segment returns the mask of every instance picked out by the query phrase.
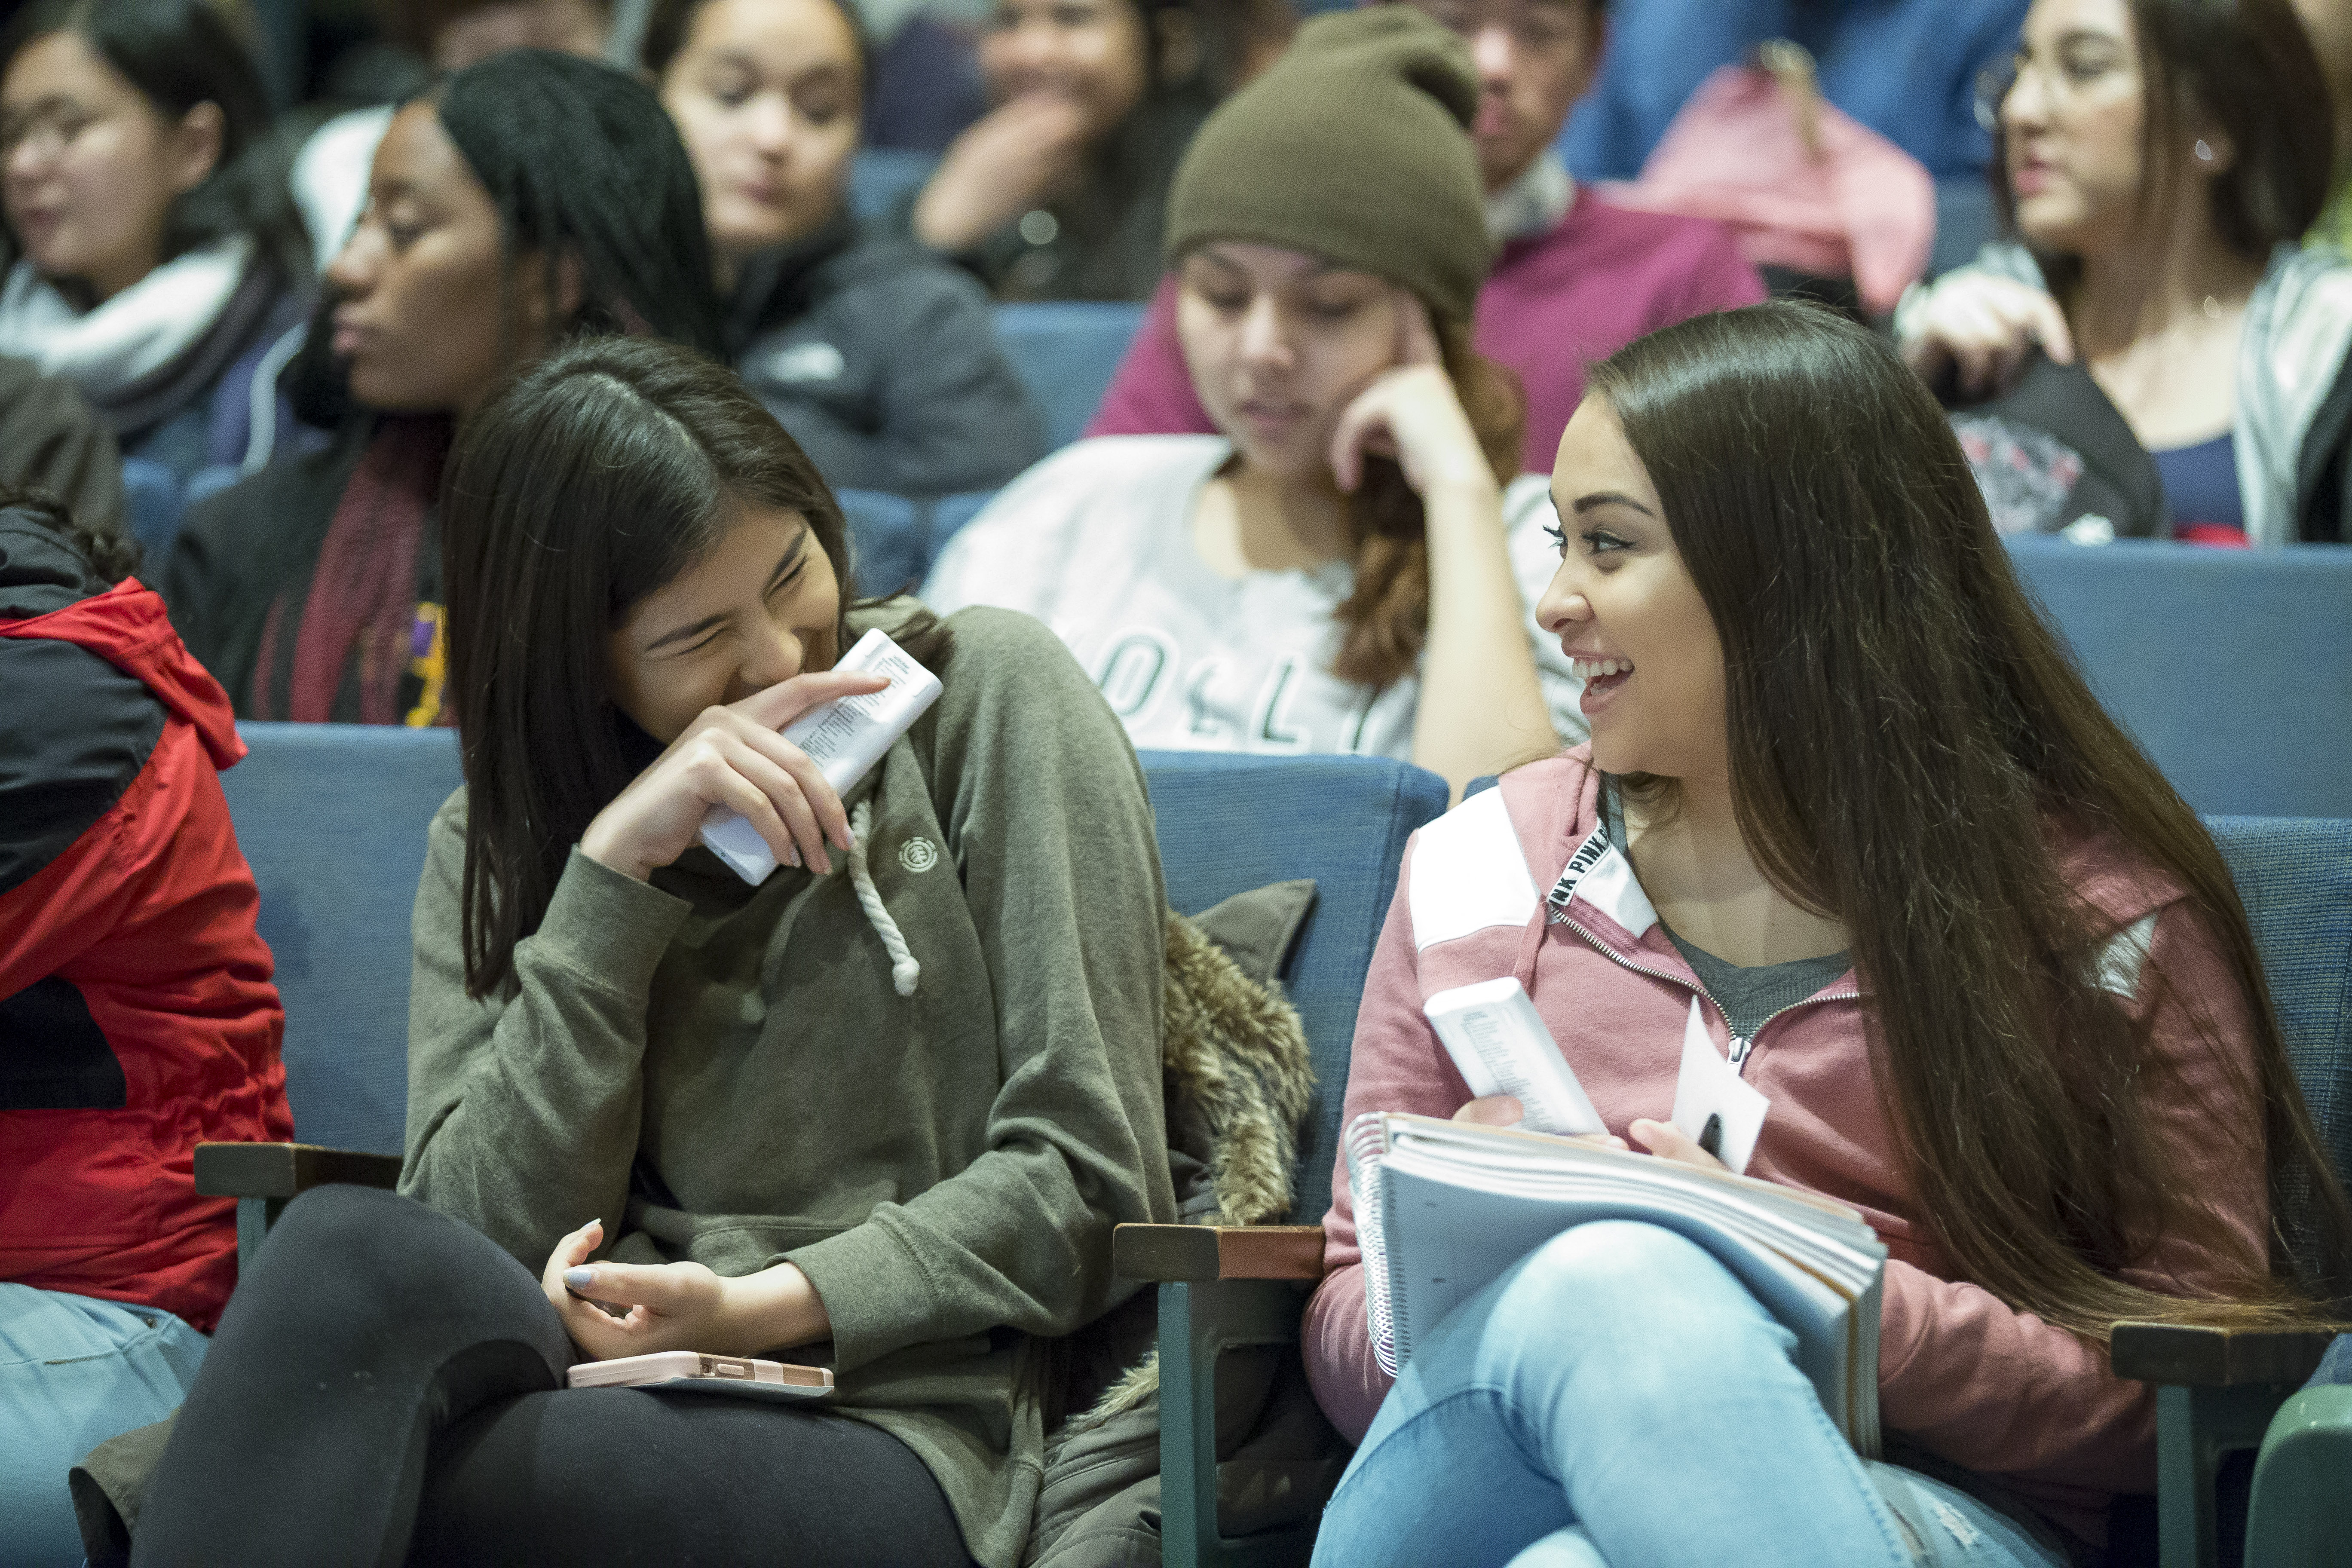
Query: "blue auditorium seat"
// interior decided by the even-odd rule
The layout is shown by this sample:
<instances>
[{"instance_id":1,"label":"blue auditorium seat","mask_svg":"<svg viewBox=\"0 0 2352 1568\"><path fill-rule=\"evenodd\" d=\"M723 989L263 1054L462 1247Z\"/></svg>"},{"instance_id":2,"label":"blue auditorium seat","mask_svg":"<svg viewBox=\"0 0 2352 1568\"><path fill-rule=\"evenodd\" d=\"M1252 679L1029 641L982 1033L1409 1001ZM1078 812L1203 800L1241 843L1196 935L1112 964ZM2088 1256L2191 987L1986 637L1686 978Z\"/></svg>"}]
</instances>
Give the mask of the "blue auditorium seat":
<instances>
[{"instance_id":1,"label":"blue auditorium seat","mask_svg":"<svg viewBox=\"0 0 2352 1568\"><path fill-rule=\"evenodd\" d=\"M1045 416L1049 450L1077 440L1103 397L1146 311L1143 304L1050 301L997 306L995 319L999 340L1007 356Z\"/></svg>"},{"instance_id":2,"label":"blue auditorium seat","mask_svg":"<svg viewBox=\"0 0 2352 1568\"><path fill-rule=\"evenodd\" d=\"M2352 550L2320 545L2270 551L2212 550L2137 540L2089 548L2039 538L2013 542L2012 554L2021 576L2074 650L2093 689L2198 812L2250 816L2352 817Z\"/></svg>"},{"instance_id":3,"label":"blue auditorium seat","mask_svg":"<svg viewBox=\"0 0 2352 1568\"><path fill-rule=\"evenodd\" d=\"M852 165L848 194L851 211L859 219L873 221L887 218L928 180L940 161L938 153L900 149L868 148L857 153Z\"/></svg>"},{"instance_id":4,"label":"blue auditorium seat","mask_svg":"<svg viewBox=\"0 0 2352 1568\"><path fill-rule=\"evenodd\" d=\"M221 775L238 839L260 889L258 931L272 951L287 1022L283 1053L297 1134L304 1142L397 1155L403 1149L406 1088L406 1025L410 962L409 918L425 859L426 825L462 777L454 731L389 727L250 722L240 727L250 754Z\"/></svg>"},{"instance_id":5,"label":"blue auditorium seat","mask_svg":"<svg viewBox=\"0 0 2352 1568\"><path fill-rule=\"evenodd\" d=\"M409 916L424 860L426 824L461 777L453 732L386 727L247 723L240 728L251 754L222 775L234 822L261 891L259 931L271 947L288 1019L284 1053L298 1136L304 1142L376 1152L400 1152L404 1119ZM1397 762L1358 758L1275 759L1202 753L1146 753L1171 902L1195 911L1244 889L1289 878L1314 877L1320 891L1286 977L1307 1025L1320 1078L1314 1132L1299 1169L1299 1213L1318 1219L1326 1204L1357 994L1392 887L1405 836L1444 807L1443 781Z\"/></svg>"},{"instance_id":6,"label":"blue auditorium seat","mask_svg":"<svg viewBox=\"0 0 2352 1568\"><path fill-rule=\"evenodd\" d=\"M929 506L888 492L845 489L835 492L848 526L851 563L860 595L887 595L921 583L931 562Z\"/></svg>"}]
</instances>

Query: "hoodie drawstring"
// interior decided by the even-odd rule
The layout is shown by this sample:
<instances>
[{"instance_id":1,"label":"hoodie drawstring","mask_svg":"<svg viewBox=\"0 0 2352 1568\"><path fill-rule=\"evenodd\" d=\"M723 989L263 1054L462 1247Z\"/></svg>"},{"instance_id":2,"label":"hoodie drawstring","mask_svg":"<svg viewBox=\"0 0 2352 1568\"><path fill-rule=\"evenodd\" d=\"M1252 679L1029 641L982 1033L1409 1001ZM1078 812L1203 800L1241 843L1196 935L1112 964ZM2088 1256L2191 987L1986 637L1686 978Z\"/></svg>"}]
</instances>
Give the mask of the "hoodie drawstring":
<instances>
[{"instance_id":1,"label":"hoodie drawstring","mask_svg":"<svg viewBox=\"0 0 2352 1568\"><path fill-rule=\"evenodd\" d=\"M913 956L899 928L880 898L869 870L867 854L871 816L871 798L856 805L851 816L852 844L848 852L849 875L858 901L891 960L894 989L903 998L914 995L921 969Z\"/></svg>"}]
</instances>

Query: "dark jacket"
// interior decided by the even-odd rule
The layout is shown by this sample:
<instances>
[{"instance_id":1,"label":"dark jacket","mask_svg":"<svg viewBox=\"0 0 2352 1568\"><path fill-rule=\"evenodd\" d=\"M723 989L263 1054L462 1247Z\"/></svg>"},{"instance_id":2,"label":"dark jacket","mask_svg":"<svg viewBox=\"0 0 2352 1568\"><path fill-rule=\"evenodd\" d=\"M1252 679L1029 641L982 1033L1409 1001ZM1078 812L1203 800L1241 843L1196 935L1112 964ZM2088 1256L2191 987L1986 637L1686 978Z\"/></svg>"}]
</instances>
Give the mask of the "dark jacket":
<instances>
[{"instance_id":1,"label":"dark jacket","mask_svg":"<svg viewBox=\"0 0 2352 1568\"><path fill-rule=\"evenodd\" d=\"M845 215L807 237L753 259L740 285L728 340L738 372L836 487L925 497L995 489L1045 454L1042 417L997 344L985 294L968 275L902 238L861 232Z\"/></svg>"},{"instance_id":2,"label":"dark jacket","mask_svg":"<svg viewBox=\"0 0 2352 1568\"><path fill-rule=\"evenodd\" d=\"M108 534L121 532L126 517L120 450L109 429L69 381L41 374L30 361L0 355L0 483L43 489L63 500L82 525Z\"/></svg>"},{"instance_id":3,"label":"dark jacket","mask_svg":"<svg viewBox=\"0 0 2352 1568\"><path fill-rule=\"evenodd\" d=\"M380 423L373 416L355 412L325 447L282 456L259 472L193 506L159 574L163 596L189 649L219 679L238 717L280 719L288 716L288 692L306 603L330 526ZM402 681L397 704L408 722L428 725L439 720L441 686L440 557L437 519L428 511L415 546L417 617L427 632ZM330 717L336 723L362 721L355 657L347 668ZM284 605L273 628L270 610L283 596Z\"/></svg>"},{"instance_id":4,"label":"dark jacket","mask_svg":"<svg viewBox=\"0 0 2352 1568\"><path fill-rule=\"evenodd\" d=\"M189 657L153 593L130 578L110 588L64 539L22 511L0 518L0 1279L163 1309L209 1332L235 1281L236 1222L232 1202L196 1194L191 1163L198 1141L283 1141L292 1136L278 1050L283 1022L268 951L255 931L257 891L235 837L216 772L245 755L219 686Z\"/></svg>"}]
</instances>

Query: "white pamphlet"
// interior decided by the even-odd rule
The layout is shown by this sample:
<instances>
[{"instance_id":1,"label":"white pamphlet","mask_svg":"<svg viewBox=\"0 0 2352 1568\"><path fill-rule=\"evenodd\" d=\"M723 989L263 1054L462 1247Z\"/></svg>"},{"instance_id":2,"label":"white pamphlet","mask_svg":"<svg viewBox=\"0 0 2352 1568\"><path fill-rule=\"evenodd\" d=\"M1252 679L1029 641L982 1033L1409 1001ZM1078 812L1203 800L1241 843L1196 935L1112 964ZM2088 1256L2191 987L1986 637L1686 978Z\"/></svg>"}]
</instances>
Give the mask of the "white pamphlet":
<instances>
[{"instance_id":1,"label":"white pamphlet","mask_svg":"<svg viewBox=\"0 0 2352 1568\"><path fill-rule=\"evenodd\" d=\"M908 728L936 700L941 689L940 681L877 627L869 630L835 667L835 671L869 673L887 677L891 683L880 691L841 698L814 709L783 729L782 735L814 760L837 794L845 795ZM759 885L776 869L778 862L768 844L748 820L726 806L713 806L698 830L699 840L749 884Z\"/></svg>"},{"instance_id":2,"label":"white pamphlet","mask_svg":"<svg viewBox=\"0 0 2352 1568\"><path fill-rule=\"evenodd\" d=\"M1436 993L1424 1004L1424 1013L1475 1098L1507 1093L1520 1101L1526 1128L1562 1135L1602 1133L1607 1130L1517 979L1507 977Z\"/></svg>"}]
</instances>

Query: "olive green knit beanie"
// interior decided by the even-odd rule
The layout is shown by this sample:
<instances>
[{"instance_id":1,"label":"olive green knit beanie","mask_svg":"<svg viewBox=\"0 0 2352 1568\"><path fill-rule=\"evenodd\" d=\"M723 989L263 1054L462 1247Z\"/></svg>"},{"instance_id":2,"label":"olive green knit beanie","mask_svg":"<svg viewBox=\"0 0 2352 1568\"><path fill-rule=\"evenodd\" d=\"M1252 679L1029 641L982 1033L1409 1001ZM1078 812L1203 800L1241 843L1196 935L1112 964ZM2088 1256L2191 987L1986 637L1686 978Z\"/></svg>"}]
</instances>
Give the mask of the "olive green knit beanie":
<instances>
[{"instance_id":1,"label":"olive green knit beanie","mask_svg":"<svg viewBox=\"0 0 2352 1568\"><path fill-rule=\"evenodd\" d=\"M1457 37L1409 5L1385 4L1314 17L1272 67L1217 108L1193 139L1171 184L1165 245L1171 264L1202 241L1230 239L1280 246L1383 278L1415 292L1441 317L1466 322L1493 255L1484 219L1482 186L1468 131L1480 90L1465 47Z\"/></svg>"}]
</instances>

